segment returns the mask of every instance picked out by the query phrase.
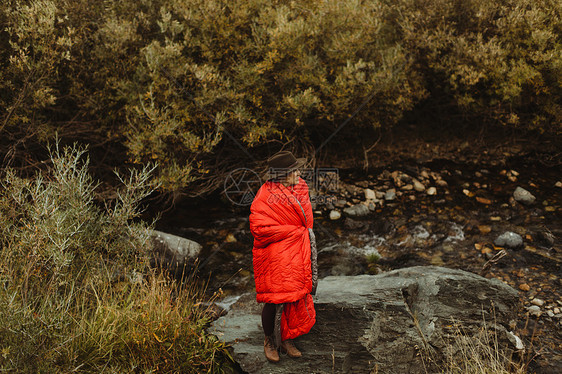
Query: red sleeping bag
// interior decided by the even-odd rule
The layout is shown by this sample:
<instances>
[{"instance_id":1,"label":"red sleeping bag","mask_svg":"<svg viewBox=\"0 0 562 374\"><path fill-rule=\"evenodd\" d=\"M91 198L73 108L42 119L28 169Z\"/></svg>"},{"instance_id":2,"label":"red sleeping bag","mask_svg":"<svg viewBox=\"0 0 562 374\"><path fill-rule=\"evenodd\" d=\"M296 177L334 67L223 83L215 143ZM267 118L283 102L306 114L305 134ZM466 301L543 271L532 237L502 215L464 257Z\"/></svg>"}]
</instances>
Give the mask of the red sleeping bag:
<instances>
[{"instance_id":1,"label":"red sleeping bag","mask_svg":"<svg viewBox=\"0 0 562 374\"><path fill-rule=\"evenodd\" d=\"M309 332L315 322L316 315L311 294L312 285L311 248L308 228L313 228L313 217L308 188L305 180L299 177L299 183L291 188L273 180L268 181L261 186L252 204L249 218L251 231L254 237L253 254L254 275L258 302L281 304L285 303L281 320L281 340L291 339Z\"/></svg>"}]
</instances>

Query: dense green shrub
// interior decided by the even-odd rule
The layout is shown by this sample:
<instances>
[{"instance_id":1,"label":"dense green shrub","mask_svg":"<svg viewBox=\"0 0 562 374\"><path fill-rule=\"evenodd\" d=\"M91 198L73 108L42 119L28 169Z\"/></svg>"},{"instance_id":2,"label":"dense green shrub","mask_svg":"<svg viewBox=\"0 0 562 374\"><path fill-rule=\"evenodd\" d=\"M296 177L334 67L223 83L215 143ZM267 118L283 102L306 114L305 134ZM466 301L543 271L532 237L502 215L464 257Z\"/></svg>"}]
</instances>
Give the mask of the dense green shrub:
<instances>
[{"instance_id":1,"label":"dense green shrub","mask_svg":"<svg viewBox=\"0 0 562 374\"><path fill-rule=\"evenodd\" d=\"M416 58L417 70L424 75L433 101L451 107L450 111L464 115L469 119L558 133L562 132L562 107L559 99L562 93L562 2L555 0L491 0L435 0L429 1L409 0L398 2L395 21L399 22L404 48Z\"/></svg>"},{"instance_id":2,"label":"dense green shrub","mask_svg":"<svg viewBox=\"0 0 562 374\"><path fill-rule=\"evenodd\" d=\"M148 269L150 226L132 220L139 215L138 202L154 189L149 175L153 168L146 168L127 177L121 177L124 183L115 200L103 209L94 204L95 186L88 173L88 162L84 150L77 147L60 149L53 149L51 169L30 179L21 179L9 170L3 174L0 192L0 343L0 370L10 372L168 372L219 372L218 364L225 358L224 345L203 331L208 320L202 309L196 305L200 298L194 285L181 287Z\"/></svg>"},{"instance_id":3,"label":"dense green shrub","mask_svg":"<svg viewBox=\"0 0 562 374\"><path fill-rule=\"evenodd\" d=\"M558 0L439 0L303 1L297 2L254 0L127 0L116 2L45 0L7 0L0 4L1 37L0 42L0 150L7 161L26 165L26 155L39 143L59 133L63 139L78 139L108 150L115 158L110 163L159 161L158 177L164 190L177 190L218 172L213 154L227 146L237 149L231 138L246 150L269 141L302 139L317 146L357 109L362 108L344 130L357 134L374 127L390 128L407 115L456 127L461 120L479 127L484 123L561 133L562 5ZM126 157L114 151L124 144Z\"/></svg>"}]
</instances>

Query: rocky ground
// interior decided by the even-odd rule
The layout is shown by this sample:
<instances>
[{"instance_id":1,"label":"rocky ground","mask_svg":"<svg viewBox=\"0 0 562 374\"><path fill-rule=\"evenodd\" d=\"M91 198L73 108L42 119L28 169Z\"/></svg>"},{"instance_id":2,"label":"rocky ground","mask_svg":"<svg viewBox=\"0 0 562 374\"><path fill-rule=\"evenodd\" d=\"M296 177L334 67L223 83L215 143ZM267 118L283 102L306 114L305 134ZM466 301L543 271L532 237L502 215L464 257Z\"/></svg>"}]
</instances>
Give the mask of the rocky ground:
<instances>
[{"instance_id":1,"label":"rocky ground","mask_svg":"<svg viewBox=\"0 0 562 374\"><path fill-rule=\"evenodd\" d=\"M362 181L352 173L341 176L340 192L331 206L318 207L325 219L317 220L316 228L325 227L339 237L339 241L364 250L367 260L366 265L360 265L351 258L332 265L330 272L356 273L363 271L373 273L420 264L430 264L466 270L491 278L497 278L519 290L521 305L518 325L529 346L533 346L534 363L530 366L538 372L556 372L562 363L562 295L561 291L562 235L561 219L562 207L562 182L556 179L557 172L533 167L507 168L502 165L484 167L435 162L421 167L404 167L399 170L385 170ZM370 209L359 209L364 204ZM328 239L325 243L337 241Z\"/></svg>"},{"instance_id":2,"label":"rocky ground","mask_svg":"<svg viewBox=\"0 0 562 374\"><path fill-rule=\"evenodd\" d=\"M495 279L486 279L469 272L434 266L416 266L382 273L378 275L330 276L320 279L314 301L316 323L309 333L294 340L303 353L303 359L293 359L282 354L280 362L274 364L268 363L263 353L263 331L259 323L261 308L253 292L246 293L232 306L227 314L214 322L208 331L231 346L234 358L244 372L253 374L296 373L353 373L418 374L454 372L454 363L470 361L473 367L500 365L503 360L491 359L487 342L495 340L507 357L518 358L524 348L510 326L515 318L515 306L518 302L517 291ZM462 372L470 373L474 371L463 366ZM465 354L469 346L471 354Z\"/></svg>"},{"instance_id":3,"label":"rocky ground","mask_svg":"<svg viewBox=\"0 0 562 374\"><path fill-rule=\"evenodd\" d=\"M519 319L515 327L529 349L526 358L531 372L554 373L562 366L562 176L558 169L527 158L511 158L503 162L465 163L437 160L422 163L404 162L374 170L367 174L360 170L336 169L336 187L327 185L317 175L308 185L321 182L310 195L315 204L315 231L319 244L320 276L335 275L375 274L385 271L417 265L436 265L465 270L491 278L496 278L517 289L520 298ZM220 289L226 296L223 306L227 307L236 295L253 288L251 257L252 236L249 231L247 207L232 209L214 199L164 217L159 224L164 229L197 241L203 245L198 267L202 279L209 279L208 290L212 292Z\"/></svg>"}]
</instances>

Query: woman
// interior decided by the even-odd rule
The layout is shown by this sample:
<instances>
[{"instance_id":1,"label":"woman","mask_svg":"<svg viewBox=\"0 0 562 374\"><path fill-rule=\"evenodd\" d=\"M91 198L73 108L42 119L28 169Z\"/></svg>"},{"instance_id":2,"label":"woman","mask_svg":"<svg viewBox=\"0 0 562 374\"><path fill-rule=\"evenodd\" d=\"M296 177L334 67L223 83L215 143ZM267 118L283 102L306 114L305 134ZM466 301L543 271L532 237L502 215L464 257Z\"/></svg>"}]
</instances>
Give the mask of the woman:
<instances>
[{"instance_id":1,"label":"woman","mask_svg":"<svg viewBox=\"0 0 562 374\"><path fill-rule=\"evenodd\" d=\"M265 357L272 362L279 362L278 348L292 357L301 357L301 353L293 344L292 339L309 332L315 322L316 315L311 294L314 294L317 280L316 249L313 229L313 217L307 184L300 176L300 169L307 161L303 158L296 159L291 152L280 151L268 160L269 171L275 176L262 185L258 191L251 206L250 221L250 228L254 237L253 256L254 275L258 302L265 303L262 312L262 324L265 336L264 343Z\"/></svg>"}]
</instances>

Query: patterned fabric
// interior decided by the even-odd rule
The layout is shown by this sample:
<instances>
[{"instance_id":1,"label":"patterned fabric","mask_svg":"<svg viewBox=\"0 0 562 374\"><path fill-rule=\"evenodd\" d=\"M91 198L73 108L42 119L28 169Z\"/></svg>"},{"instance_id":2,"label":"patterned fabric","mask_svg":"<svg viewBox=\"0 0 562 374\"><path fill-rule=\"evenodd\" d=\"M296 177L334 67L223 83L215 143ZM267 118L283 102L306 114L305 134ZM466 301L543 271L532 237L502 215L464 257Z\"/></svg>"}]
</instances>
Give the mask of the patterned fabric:
<instances>
[{"instance_id":1,"label":"patterned fabric","mask_svg":"<svg viewBox=\"0 0 562 374\"><path fill-rule=\"evenodd\" d=\"M318 272L317 253L317 249L315 235L312 228L308 228L309 232L311 247L311 252L312 274L312 287L311 294L314 295L316 294L316 290L318 282Z\"/></svg>"}]
</instances>

